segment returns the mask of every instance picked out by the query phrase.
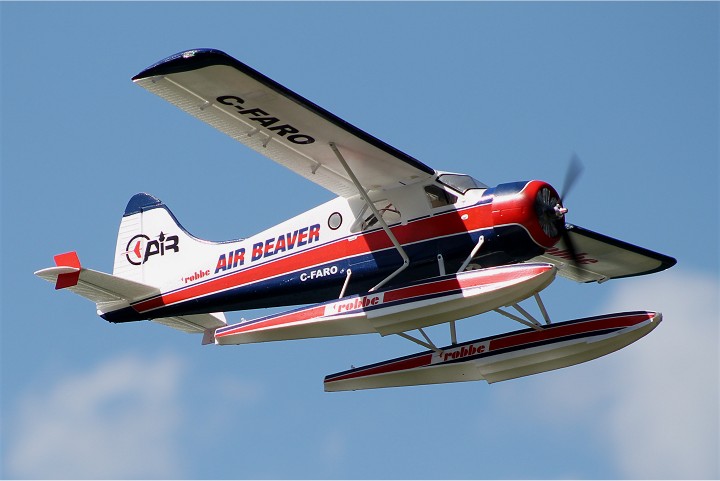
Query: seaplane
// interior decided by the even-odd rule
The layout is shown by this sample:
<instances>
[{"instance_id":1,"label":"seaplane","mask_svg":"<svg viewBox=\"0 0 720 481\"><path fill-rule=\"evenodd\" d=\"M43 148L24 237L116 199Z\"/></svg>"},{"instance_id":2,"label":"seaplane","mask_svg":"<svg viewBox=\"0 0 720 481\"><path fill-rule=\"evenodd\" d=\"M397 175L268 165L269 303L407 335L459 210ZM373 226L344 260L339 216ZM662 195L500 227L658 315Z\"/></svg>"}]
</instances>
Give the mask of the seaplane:
<instances>
[{"instance_id":1,"label":"seaplane","mask_svg":"<svg viewBox=\"0 0 720 481\"><path fill-rule=\"evenodd\" d=\"M398 335L424 348L421 352L331 374L323 379L326 392L483 380L492 383L571 366L619 350L649 333L661 322L662 314L643 310L553 322L539 294L559 276L584 284L655 273L675 265L676 259L566 222L564 198L583 166L576 158L572 159L561 192L542 180L518 181L489 186L469 175L436 170L338 117L220 50L196 48L167 57L134 76L131 81L292 171L332 192L336 198L250 237L218 243L191 236L162 201L146 192L131 197L121 218L111 275L83 267L75 251L54 256L55 266L34 272L37 276L95 302L98 315L113 324L148 320L179 330L202 335L202 344L230 345L361 334ZM458 341L456 322L491 311L517 322L519 330L463 342ZM224 312L285 307L281 312L228 324ZM450 344L438 346L427 333L429 326L448 324ZM535 316L519 303L536 303Z\"/></svg>"}]
</instances>

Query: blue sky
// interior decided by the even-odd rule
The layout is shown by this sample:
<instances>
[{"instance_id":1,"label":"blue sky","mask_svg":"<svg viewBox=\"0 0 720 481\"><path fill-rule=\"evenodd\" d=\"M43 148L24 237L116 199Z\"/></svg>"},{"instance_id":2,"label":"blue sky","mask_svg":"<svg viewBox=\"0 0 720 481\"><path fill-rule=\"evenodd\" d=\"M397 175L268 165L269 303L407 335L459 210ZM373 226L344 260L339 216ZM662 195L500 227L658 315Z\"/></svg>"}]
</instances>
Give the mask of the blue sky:
<instances>
[{"instance_id":1,"label":"blue sky","mask_svg":"<svg viewBox=\"0 0 720 481\"><path fill-rule=\"evenodd\" d=\"M718 85L719 3L134 3L0 3L1 32L2 350L2 478L718 478L718 465L718 242L719 222ZM562 320L628 309L660 310L666 318L656 331L627 349L584 365L494 385L471 383L349 393L323 393L324 374L416 351L415 346L397 337L361 336L229 347L201 346L199 338L148 323L112 325L95 316L93 304L66 292L57 293L31 272L52 265L53 254L77 249L84 266L110 272L117 228L127 200L136 192L149 192L164 200L191 233L214 241L247 236L330 199L332 195L244 147L132 84L130 77L157 60L197 46L221 49L352 123L438 169L470 173L489 185L536 177L560 186L571 153L578 152L586 168L568 200L570 222L676 257L678 266L654 276L582 286L560 278L543 295L553 319ZM517 328L489 314L460 322L459 333L465 339Z\"/></svg>"}]
</instances>

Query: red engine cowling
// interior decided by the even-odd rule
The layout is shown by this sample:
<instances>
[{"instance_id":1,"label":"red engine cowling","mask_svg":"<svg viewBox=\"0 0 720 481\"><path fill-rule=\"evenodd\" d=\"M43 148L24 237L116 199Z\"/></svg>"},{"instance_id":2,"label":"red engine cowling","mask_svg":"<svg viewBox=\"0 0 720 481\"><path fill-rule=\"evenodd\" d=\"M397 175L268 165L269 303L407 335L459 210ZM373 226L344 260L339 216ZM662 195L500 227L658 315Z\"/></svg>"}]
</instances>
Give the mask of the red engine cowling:
<instances>
[{"instance_id":1,"label":"red engine cowling","mask_svg":"<svg viewBox=\"0 0 720 481\"><path fill-rule=\"evenodd\" d=\"M495 228L504 227L520 226L524 228L535 243L545 249L552 247L560 240L564 221L564 215L567 211L561 204L560 198L556 190L546 182L537 180L526 182L520 182L498 185L494 190L494 197L492 203L492 217Z\"/></svg>"}]
</instances>

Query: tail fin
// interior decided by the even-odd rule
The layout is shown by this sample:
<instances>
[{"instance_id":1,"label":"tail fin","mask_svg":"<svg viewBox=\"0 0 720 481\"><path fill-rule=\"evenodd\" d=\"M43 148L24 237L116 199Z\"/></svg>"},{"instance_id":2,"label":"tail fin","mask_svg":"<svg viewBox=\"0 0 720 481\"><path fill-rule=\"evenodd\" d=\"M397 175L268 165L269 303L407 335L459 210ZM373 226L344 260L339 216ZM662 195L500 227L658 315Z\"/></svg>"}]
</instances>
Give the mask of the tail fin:
<instances>
[{"instance_id":1,"label":"tail fin","mask_svg":"<svg viewBox=\"0 0 720 481\"><path fill-rule=\"evenodd\" d=\"M218 243L203 241L189 234L179 223L167 206L155 197L144 193L139 193L132 197L128 203L121 221L116 247L116 254L113 271L114 276L158 287L162 292L179 287L187 283L210 275L209 267L218 254L218 250L226 250Z\"/></svg>"},{"instance_id":2,"label":"tail fin","mask_svg":"<svg viewBox=\"0 0 720 481\"><path fill-rule=\"evenodd\" d=\"M96 303L98 314L112 322L130 322L149 318L130 308L136 302L156 296L180 286L210 275L209 267L220 251L224 251L228 244L203 241L194 237L185 231L167 207L158 199L150 195L141 193L132 197L127 206L121 222L116 247L116 256L112 275L82 267L77 254L73 251L55 256L55 266L34 272L38 277L54 283L57 289L67 289ZM214 330L227 324L223 313L201 313L197 314L181 314L170 317L148 317L157 322L187 332L204 334L203 343L212 343Z\"/></svg>"}]
</instances>

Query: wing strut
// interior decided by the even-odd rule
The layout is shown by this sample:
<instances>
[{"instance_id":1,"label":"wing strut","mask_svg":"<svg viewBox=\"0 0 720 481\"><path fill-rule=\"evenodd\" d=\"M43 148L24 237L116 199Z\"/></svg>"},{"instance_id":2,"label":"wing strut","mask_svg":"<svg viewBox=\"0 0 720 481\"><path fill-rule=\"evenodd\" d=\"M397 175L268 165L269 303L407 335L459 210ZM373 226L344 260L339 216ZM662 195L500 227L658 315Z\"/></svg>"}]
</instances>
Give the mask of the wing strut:
<instances>
[{"instance_id":1,"label":"wing strut","mask_svg":"<svg viewBox=\"0 0 720 481\"><path fill-rule=\"evenodd\" d=\"M353 183L358 190L360 194L374 214L381 226L388 236L403 260L403 264L396 270L375 286L368 291L370 292L375 291L383 286L392 279L409 266L409 258L403 249L401 245L388 226L370 198L366 191L362 186L342 155L337 146L334 142L330 142L329 145L335 154L338 160L345 170Z\"/></svg>"}]
</instances>

